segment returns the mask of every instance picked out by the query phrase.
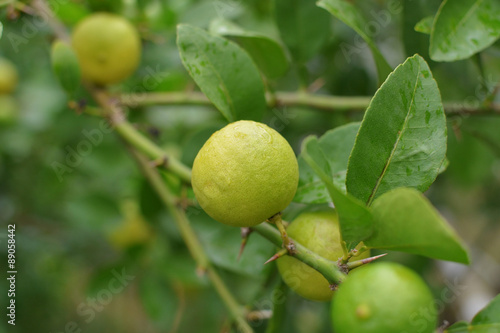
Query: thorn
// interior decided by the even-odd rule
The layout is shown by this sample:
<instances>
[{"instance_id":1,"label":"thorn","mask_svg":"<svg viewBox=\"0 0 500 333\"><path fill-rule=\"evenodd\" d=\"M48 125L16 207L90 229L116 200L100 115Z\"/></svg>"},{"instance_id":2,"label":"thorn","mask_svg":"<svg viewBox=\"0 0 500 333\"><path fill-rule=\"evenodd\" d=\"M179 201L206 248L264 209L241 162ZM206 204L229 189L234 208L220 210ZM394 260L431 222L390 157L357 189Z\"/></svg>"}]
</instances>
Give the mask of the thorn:
<instances>
[{"instance_id":1,"label":"thorn","mask_svg":"<svg viewBox=\"0 0 500 333\"><path fill-rule=\"evenodd\" d=\"M243 227L245 228L241 228L241 234L242 240L239 252L237 259L239 261L242 254L247 243L249 236L252 232L253 230L247 227Z\"/></svg>"},{"instance_id":2,"label":"thorn","mask_svg":"<svg viewBox=\"0 0 500 333\"><path fill-rule=\"evenodd\" d=\"M348 270L351 270L358 267L372 262L378 259L387 255L387 253L386 253L384 254L383 254L360 260L352 262L347 263L346 265Z\"/></svg>"},{"instance_id":3,"label":"thorn","mask_svg":"<svg viewBox=\"0 0 500 333\"><path fill-rule=\"evenodd\" d=\"M282 249L279 251L264 263L264 265L270 262L274 261L279 258L283 256L284 255L288 254L288 250L286 249Z\"/></svg>"}]
</instances>

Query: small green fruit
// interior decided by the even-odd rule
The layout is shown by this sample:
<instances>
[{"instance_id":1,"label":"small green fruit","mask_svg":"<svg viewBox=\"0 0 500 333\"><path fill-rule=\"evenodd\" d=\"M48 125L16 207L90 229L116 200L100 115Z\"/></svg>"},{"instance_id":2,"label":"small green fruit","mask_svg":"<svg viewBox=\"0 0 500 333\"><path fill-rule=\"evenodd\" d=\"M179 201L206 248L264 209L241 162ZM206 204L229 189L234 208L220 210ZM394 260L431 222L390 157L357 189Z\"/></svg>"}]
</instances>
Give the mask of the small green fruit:
<instances>
[{"instance_id":1,"label":"small green fruit","mask_svg":"<svg viewBox=\"0 0 500 333\"><path fill-rule=\"evenodd\" d=\"M334 332L365 333L431 333L435 331L437 320L437 314L432 294L423 280L413 271L401 265L394 263L375 263L364 266L352 271L340 286L332 302L332 319Z\"/></svg>"},{"instance_id":2,"label":"small green fruit","mask_svg":"<svg viewBox=\"0 0 500 333\"><path fill-rule=\"evenodd\" d=\"M300 215L293 221L287 229L287 234L296 241L307 248L325 258L335 262L344 255L340 242L340 233L337 213L333 210L316 212L307 212ZM295 258L290 256L283 256L277 260L278 269L285 283L294 291L301 296L308 299L318 301L330 301L334 293L331 289L329 283L324 276L314 269ZM354 260L367 258L370 252L365 252Z\"/></svg>"},{"instance_id":3,"label":"small green fruit","mask_svg":"<svg viewBox=\"0 0 500 333\"><path fill-rule=\"evenodd\" d=\"M15 89L18 83L18 75L17 70L13 63L6 59L0 57L0 94L8 94L12 93Z\"/></svg>"},{"instance_id":4,"label":"small green fruit","mask_svg":"<svg viewBox=\"0 0 500 333\"><path fill-rule=\"evenodd\" d=\"M247 227L256 225L278 213L288 206L295 194L298 182L298 165L294 152L286 140L277 132L264 124L252 121L239 121L230 124L213 134L200 150L194 161L192 173L192 184L196 198L206 213L219 222L232 226Z\"/></svg>"},{"instance_id":5,"label":"small green fruit","mask_svg":"<svg viewBox=\"0 0 500 333\"><path fill-rule=\"evenodd\" d=\"M12 96L8 95L0 95L0 124L9 124L13 122L17 118L19 111L19 106L16 99Z\"/></svg>"},{"instance_id":6,"label":"small green fruit","mask_svg":"<svg viewBox=\"0 0 500 333\"><path fill-rule=\"evenodd\" d=\"M122 17L114 14L104 13L98 13L89 16L84 19L78 24L73 32L72 39L72 44L78 58L82 74L85 78L95 83L105 85L119 82L125 79L133 73L139 64L141 49L141 44L139 35L135 27L128 21Z\"/></svg>"}]
</instances>

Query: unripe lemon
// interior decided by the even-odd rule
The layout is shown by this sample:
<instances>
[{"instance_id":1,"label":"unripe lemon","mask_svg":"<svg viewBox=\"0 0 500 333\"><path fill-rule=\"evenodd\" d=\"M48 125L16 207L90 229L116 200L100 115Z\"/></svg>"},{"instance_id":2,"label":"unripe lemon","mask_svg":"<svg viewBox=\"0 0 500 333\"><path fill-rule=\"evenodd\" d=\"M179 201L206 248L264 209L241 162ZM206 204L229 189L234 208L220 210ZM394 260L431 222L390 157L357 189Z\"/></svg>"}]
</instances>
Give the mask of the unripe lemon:
<instances>
[{"instance_id":1,"label":"unripe lemon","mask_svg":"<svg viewBox=\"0 0 500 333\"><path fill-rule=\"evenodd\" d=\"M8 124L13 122L17 118L19 111L19 106L16 99L10 95L0 95L0 124Z\"/></svg>"},{"instance_id":2,"label":"unripe lemon","mask_svg":"<svg viewBox=\"0 0 500 333\"><path fill-rule=\"evenodd\" d=\"M18 75L17 70L13 63L6 59L0 57L0 94L8 94L12 93L15 89L17 85L18 81Z\"/></svg>"},{"instance_id":3,"label":"unripe lemon","mask_svg":"<svg viewBox=\"0 0 500 333\"><path fill-rule=\"evenodd\" d=\"M287 229L287 234L296 241L310 250L329 260L336 262L339 258L343 256L343 251L340 242L340 233L337 213L333 209L331 210L316 212L307 212L300 215L291 223ZM301 296L308 299L318 301L326 301L331 300L333 293L329 283L323 275L317 271L294 257L288 256L283 256L277 260L277 266L284 282L294 291ZM363 259L369 257L369 252L364 252L353 260Z\"/></svg>"},{"instance_id":4,"label":"unripe lemon","mask_svg":"<svg viewBox=\"0 0 500 333\"><path fill-rule=\"evenodd\" d=\"M114 14L104 13L98 13L89 16L82 20L74 29L72 39L72 43L80 64L82 75L87 79L98 84L104 85L119 82L130 76L138 66L141 52L141 44L139 35L136 29L132 24L122 17Z\"/></svg>"},{"instance_id":5,"label":"unripe lemon","mask_svg":"<svg viewBox=\"0 0 500 333\"><path fill-rule=\"evenodd\" d=\"M264 124L252 121L239 121L230 124L213 134L200 150L194 161L192 172L192 184L195 195L199 203L206 213L219 222L232 226L247 227L256 225L278 213L288 206L295 194L298 183L298 165L294 152L286 140L277 132Z\"/></svg>"},{"instance_id":6,"label":"unripe lemon","mask_svg":"<svg viewBox=\"0 0 500 333\"><path fill-rule=\"evenodd\" d=\"M352 271L340 286L332 302L332 319L334 332L365 333L430 333L435 331L437 320L437 314L432 294L423 280L413 271L399 264L386 262L370 264Z\"/></svg>"}]
</instances>

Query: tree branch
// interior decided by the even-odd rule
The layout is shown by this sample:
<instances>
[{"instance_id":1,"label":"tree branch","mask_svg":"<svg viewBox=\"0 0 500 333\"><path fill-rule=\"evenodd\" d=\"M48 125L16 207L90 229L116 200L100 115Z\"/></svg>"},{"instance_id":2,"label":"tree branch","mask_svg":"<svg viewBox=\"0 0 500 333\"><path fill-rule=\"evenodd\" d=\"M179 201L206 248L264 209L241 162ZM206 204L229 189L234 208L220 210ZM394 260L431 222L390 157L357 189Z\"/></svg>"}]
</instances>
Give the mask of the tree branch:
<instances>
[{"instance_id":1,"label":"tree branch","mask_svg":"<svg viewBox=\"0 0 500 333\"><path fill-rule=\"evenodd\" d=\"M134 148L130 148L130 150L137 161L143 173L169 211L174 216L174 220L191 255L196 261L198 268L206 272L212 284L234 319L242 332L247 333L254 332L246 321L243 309L234 298L210 262L204 251L204 250L189 222L184 210L177 205L176 197L169 190L157 170L153 169L146 158L137 152Z\"/></svg>"},{"instance_id":2,"label":"tree branch","mask_svg":"<svg viewBox=\"0 0 500 333\"><path fill-rule=\"evenodd\" d=\"M326 259L313 252L291 238L295 245L296 252L293 256L320 272L331 284L339 285L345 278L347 276L339 270L337 263ZM281 246L283 242L279 231L267 223L262 223L251 228L262 236L278 246Z\"/></svg>"},{"instance_id":3,"label":"tree branch","mask_svg":"<svg viewBox=\"0 0 500 333\"><path fill-rule=\"evenodd\" d=\"M368 107L372 97L368 96L337 96L313 94L302 91L297 92L276 92L272 98L269 96L267 100L269 107L291 107L296 106L307 107L330 112L364 111ZM212 106L212 104L204 94L200 92L161 92L159 93L149 93L137 95L131 94L123 94L118 98L122 106L133 107L156 105L203 105ZM469 106L464 103L454 102L444 103L445 112L449 115L500 115L500 104L494 103L487 105L477 105Z\"/></svg>"}]
</instances>

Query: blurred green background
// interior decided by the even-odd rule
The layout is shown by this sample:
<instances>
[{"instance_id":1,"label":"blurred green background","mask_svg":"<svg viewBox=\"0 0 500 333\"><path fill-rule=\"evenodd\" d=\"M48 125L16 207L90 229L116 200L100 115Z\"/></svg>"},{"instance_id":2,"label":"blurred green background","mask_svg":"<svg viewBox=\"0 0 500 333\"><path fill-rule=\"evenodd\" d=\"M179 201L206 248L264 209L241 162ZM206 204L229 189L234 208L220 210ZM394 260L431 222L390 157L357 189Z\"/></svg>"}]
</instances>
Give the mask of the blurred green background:
<instances>
[{"instance_id":1,"label":"blurred green background","mask_svg":"<svg viewBox=\"0 0 500 333\"><path fill-rule=\"evenodd\" d=\"M49 53L54 34L48 25L19 10L23 4L3 1L0 12L3 34L0 40L0 55L17 65L20 81L14 95L19 112L0 123L0 276L0 307L6 308L7 224L16 223L17 307L16 327L7 326L5 314L0 322L0 332L75 332L78 328L85 332L230 332L229 315L205 276L199 274L171 218L141 175L116 135L97 131L103 120L76 113L68 108L66 97L50 69ZM466 241L472 252L472 266L466 267L393 252L385 258L411 266L424 277L443 304L441 317L451 322L470 318L500 290L500 116L456 116L448 117L448 152L449 166L426 194ZM50 1L58 17L70 29L82 18L94 11L109 10L123 14L139 28L143 41L142 63L132 78L112 89L130 93L139 100L145 90L144 79L153 72L159 79L152 91L180 91L197 89L181 64L175 42L175 26L182 22L207 28L212 19L223 18L279 40L270 0L243 0L101 1ZM434 63L428 57L428 36L414 31L413 26L422 18L436 11L439 2L422 0L400 3L401 9L396 15L386 11L390 1L357 2L367 18L388 12L388 24L376 36L377 43L393 68L417 51L428 60L441 91L443 100L467 106L480 102L500 81L500 43L481 53L481 57L452 63ZM255 310L269 310L273 303L272 292L279 279L274 265L261 265L273 253L274 247L257 235L252 235L241 261L236 260L240 243L239 230L215 223L197 208L190 208L188 214L209 255L240 302ZM352 44L356 33L332 17L329 31L318 52L307 63L310 84L319 79L323 84L318 93L351 96L371 96L377 89L376 72L369 49L363 45L347 58L341 45ZM198 150L211 133L225 125L225 120L213 107L196 105L142 107L130 110L129 119L169 152L191 166ZM362 112L326 112L305 107L268 110L264 122L276 128L291 144L297 153L302 139L309 134L321 134L334 127L361 119ZM330 332L328 304L309 302L289 292L282 332ZM269 86L279 91L295 91L299 86L299 80L293 67L284 77L268 82ZM291 219L304 209L304 205L292 204L285 213L285 219ZM129 277L118 290L110 285L118 275ZM258 333L266 330L265 320L252 323ZM452 289L453 299L445 301L442 294ZM62 171L58 167L69 162L72 166ZM94 103L81 91L82 101ZM86 149L85 154L73 154L80 149ZM94 132L94 143L88 138Z\"/></svg>"}]
</instances>

